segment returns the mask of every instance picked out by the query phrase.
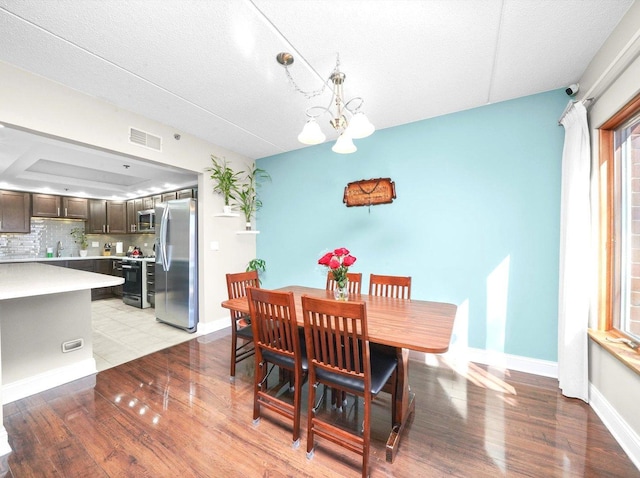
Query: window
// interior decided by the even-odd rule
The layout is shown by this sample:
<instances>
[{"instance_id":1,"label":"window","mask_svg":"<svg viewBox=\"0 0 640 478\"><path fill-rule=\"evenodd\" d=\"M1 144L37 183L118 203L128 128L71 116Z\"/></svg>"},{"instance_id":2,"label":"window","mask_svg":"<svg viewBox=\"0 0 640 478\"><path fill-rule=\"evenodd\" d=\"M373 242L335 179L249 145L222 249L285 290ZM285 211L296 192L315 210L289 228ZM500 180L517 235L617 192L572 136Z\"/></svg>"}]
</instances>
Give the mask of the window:
<instances>
[{"instance_id":1,"label":"window","mask_svg":"<svg viewBox=\"0 0 640 478\"><path fill-rule=\"evenodd\" d=\"M602 260L605 282L601 283L605 288L605 313L601 318L601 328L606 330L615 329L640 342L640 95L610 120L600 129L601 176L607 180L601 183L604 196L601 203L602 244L606 244Z\"/></svg>"}]
</instances>

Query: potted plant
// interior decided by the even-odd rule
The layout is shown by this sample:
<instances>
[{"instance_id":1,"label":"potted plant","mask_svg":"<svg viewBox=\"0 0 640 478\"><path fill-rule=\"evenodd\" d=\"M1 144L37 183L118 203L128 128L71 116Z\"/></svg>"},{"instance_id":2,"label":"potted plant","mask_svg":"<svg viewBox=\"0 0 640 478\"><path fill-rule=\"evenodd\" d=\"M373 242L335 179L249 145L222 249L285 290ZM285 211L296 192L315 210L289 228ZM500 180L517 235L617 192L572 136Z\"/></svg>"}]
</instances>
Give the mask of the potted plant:
<instances>
[{"instance_id":1,"label":"potted plant","mask_svg":"<svg viewBox=\"0 0 640 478\"><path fill-rule=\"evenodd\" d=\"M265 260L257 258L255 258L250 261L249 261L248 265L246 269L247 272L252 271L257 271L259 275L266 270L266 264Z\"/></svg>"},{"instance_id":2,"label":"potted plant","mask_svg":"<svg viewBox=\"0 0 640 478\"><path fill-rule=\"evenodd\" d=\"M246 175L244 181L238 191L237 202L239 209L244 213L246 224L246 229L251 231L251 219L257 210L262 207L262 203L257 195L257 189L262 182L271 179L268 173L264 170L255 166L255 163Z\"/></svg>"},{"instance_id":3,"label":"potted plant","mask_svg":"<svg viewBox=\"0 0 640 478\"><path fill-rule=\"evenodd\" d=\"M266 264L265 260L256 258L255 258L250 261L249 261L248 265L246 269L247 272L252 271L265 272L266 268Z\"/></svg>"},{"instance_id":4,"label":"potted plant","mask_svg":"<svg viewBox=\"0 0 640 478\"><path fill-rule=\"evenodd\" d=\"M221 194L224 200L224 213L228 215L231 211L231 200L235 200L235 196L238 192L238 183L240 180L240 175L243 171L236 172L231 168L230 168L225 159L221 159L212 154L211 157L213 166L205 170L211 172L210 177L214 182L213 192Z\"/></svg>"},{"instance_id":5,"label":"potted plant","mask_svg":"<svg viewBox=\"0 0 640 478\"><path fill-rule=\"evenodd\" d=\"M84 230L85 229L80 227L76 227L71 230L70 234L73 236L75 243L79 244L80 248L80 256L83 257L87 255L88 244L88 240Z\"/></svg>"}]
</instances>

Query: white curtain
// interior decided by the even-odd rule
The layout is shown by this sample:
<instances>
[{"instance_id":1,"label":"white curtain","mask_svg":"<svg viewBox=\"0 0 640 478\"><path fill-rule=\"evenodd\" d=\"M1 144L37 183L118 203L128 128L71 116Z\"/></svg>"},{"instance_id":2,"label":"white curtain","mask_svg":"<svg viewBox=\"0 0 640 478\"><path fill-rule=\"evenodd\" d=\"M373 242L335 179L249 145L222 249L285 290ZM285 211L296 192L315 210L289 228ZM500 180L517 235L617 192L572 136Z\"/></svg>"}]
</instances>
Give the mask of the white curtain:
<instances>
[{"instance_id":1,"label":"white curtain","mask_svg":"<svg viewBox=\"0 0 640 478\"><path fill-rule=\"evenodd\" d=\"M560 122L565 127L565 139L562 162L560 254L558 338L558 373L559 385L563 395L588 401L588 337L589 309L593 278L591 254L590 197L590 165L591 159L586 107L580 101L572 104Z\"/></svg>"}]
</instances>

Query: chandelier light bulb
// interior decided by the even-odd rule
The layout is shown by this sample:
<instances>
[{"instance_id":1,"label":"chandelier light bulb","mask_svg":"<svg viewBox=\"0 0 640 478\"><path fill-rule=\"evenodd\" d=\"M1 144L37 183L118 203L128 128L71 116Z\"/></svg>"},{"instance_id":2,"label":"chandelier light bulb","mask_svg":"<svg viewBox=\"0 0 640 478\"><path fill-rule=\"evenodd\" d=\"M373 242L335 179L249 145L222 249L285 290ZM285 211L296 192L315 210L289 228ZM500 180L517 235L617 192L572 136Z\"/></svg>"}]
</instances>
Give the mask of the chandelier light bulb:
<instances>
[{"instance_id":1,"label":"chandelier light bulb","mask_svg":"<svg viewBox=\"0 0 640 478\"><path fill-rule=\"evenodd\" d=\"M348 130L350 136L355 139L359 139L367 137L371 135L375 131L375 127L368 119L364 113L358 111L351 119L349 123Z\"/></svg>"},{"instance_id":2,"label":"chandelier light bulb","mask_svg":"<svg viewBox=\"0 0 640 478\"><path fill-rule=\"evenodd\" d=\"M303 144L314 145L319 144L325 141L326 137L320 128L317 122L313 118L307 121L302 131L298 136L298 140Z\"/></svg>"},{"instance_id":3,"label":"chandelier light bulb","mask_svg":"<svg viewBox=\"0 0 640 478\"><path fill-rule=\"evenodd\" d=\"M332 148L332 151L342 154L348 154L357 151L357 149L352 140L350 136L345 132L340 135Z\"/></svg>"}]
</instances>

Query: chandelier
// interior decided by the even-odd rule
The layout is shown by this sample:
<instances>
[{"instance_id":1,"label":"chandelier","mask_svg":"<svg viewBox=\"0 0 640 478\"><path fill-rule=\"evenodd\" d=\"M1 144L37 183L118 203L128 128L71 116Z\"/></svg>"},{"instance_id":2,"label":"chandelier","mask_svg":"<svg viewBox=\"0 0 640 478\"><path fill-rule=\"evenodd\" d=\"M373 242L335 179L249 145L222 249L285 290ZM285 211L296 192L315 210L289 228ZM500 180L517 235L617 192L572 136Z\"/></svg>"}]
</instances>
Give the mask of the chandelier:
<instances>
[{"instance_id":1,"label":"chandelier","mask_svg":"<svg viewBox=\"0 0 640 478\"><path fill-rule=\"evenodd\" d=\"M339 55L336 61L336 66L322 88L313 92L307 92L298 87L291 75L288 68L294 61L293 54L282 52L276 56L277 61L285 68L287 77L296 90L310 99L323 93L328 85L332 88L332 96L328 106L311 106L305 112L308 119L301 132L298 136L298 140L303 144L314 145L324 142L326 137L316 119L327 113L331 118L329 123L339 134L337 141L332 148L334 152L343 154L354 153L357 149L352 139L360 139L369 136L374 132L375 128L361 110L364 100L360 97L355 97L345 102L343 98L343 86L346 76L339 69Z\"/></svg>"}]
</instances>

